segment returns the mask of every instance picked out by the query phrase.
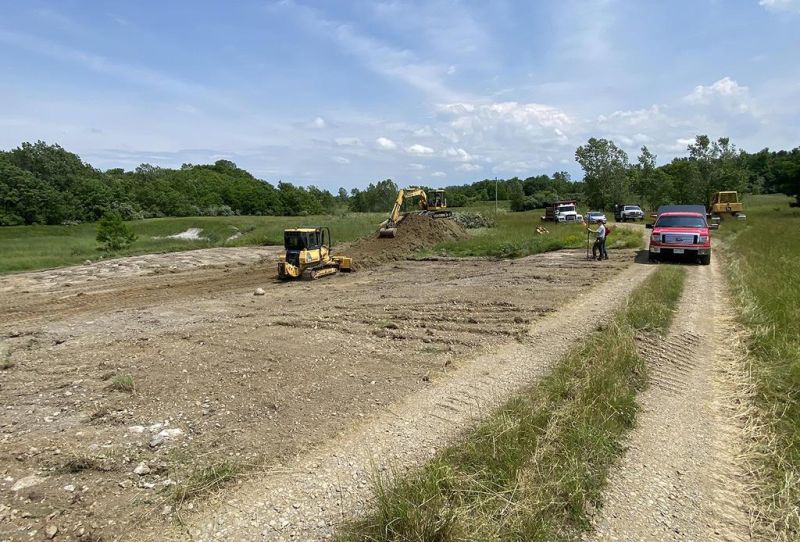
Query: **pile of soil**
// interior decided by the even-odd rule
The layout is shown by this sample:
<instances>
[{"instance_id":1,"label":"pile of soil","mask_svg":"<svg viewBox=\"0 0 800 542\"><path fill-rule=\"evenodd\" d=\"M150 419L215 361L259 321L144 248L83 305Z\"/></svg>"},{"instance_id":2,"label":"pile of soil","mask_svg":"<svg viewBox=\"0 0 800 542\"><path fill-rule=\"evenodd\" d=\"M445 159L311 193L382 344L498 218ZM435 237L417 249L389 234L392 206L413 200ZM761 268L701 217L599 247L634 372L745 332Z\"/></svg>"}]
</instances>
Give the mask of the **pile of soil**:
<instances>
[{"instance_id":1,"label":"pile of soil","mask_svg":"<svg viewBox=\"0 0 800 542\"><path fill-rule=\"evenodd\" d=\"M395 238L380 238L377 231L369 236L342 246L335 252L352 257L354 270L369 269L386 262L401 260L413 255L417 250L431 247L441 242L460 239L468 236L466 230L460 225L452 220L440 218L435 219L430 217L411 213L398 223Z\"/></svg>"}]
</instances>

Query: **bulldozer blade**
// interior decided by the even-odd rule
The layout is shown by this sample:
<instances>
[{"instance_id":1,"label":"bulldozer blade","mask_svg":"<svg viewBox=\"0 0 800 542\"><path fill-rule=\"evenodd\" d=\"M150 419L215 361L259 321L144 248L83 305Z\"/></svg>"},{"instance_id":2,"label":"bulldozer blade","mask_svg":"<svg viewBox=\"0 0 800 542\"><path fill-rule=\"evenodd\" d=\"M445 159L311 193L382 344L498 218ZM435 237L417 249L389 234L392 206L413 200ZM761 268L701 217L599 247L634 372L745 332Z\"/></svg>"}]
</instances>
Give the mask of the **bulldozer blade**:
<instances>
[{"instance_id":1,"label":"bulldozer blade","mask_svg":"<svg viewBox=\"0 0 800 542\"><path fill-rule=\"evenodd\" d=\"M396 235L396 228L383 228L379 230L379 237L382 238L394 238Z\"/></svg>"}]
</instances>

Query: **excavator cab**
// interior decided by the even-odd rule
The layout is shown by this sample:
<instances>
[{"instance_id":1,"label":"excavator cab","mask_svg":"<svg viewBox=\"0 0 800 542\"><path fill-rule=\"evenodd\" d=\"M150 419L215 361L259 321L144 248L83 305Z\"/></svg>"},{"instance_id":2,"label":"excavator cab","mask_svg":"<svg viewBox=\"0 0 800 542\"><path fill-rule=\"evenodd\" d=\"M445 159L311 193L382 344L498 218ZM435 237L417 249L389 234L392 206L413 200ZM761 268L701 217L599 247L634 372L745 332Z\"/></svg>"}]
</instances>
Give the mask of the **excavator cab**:
<instances>
[{"instance_id":1,"label":"excavator cab","mask_svg":"<svg viewBox=\"0 0 800 542\"><path fill-rule=\"evenodd\" d=\"M285 255L278 265L278 276L282 279L304 278L309 279L315 279L329 274L333 274L340 270L345 271L351 271L351 258L342 256L331 257L331 235L329 227L315 227L311 228L304 228L288 229L284 231L284 241Z\"/></svg>"},{"instance_id":2,"label":"excavator cab","mask_svg":"<svg viewBox=\"0 0 800 542\"><path fill-rule=\"evenodd\" d=\"M444 189L431 190L430 194L427 207L427 211L435 212L442 211L447 209L447 202Z\"/></svg>"},{"instance_id":3,"label":"excavator cab","mask_svg":"<svg viewBox=\"0 0 800 542\"><path fill-rule=\"evenodd\" d=\"M433 218L448 218L452 217L452 213L447 208L447 202L444 189L440 189L430 190L430 197L421 187L410 187L399 190L393 207L388 219L381 226L379 233L379 237L384 238L393 238L396 234L397 225L405 216L402 212L402 206L406 199L413 198L418 198L419 214Z\"/></svg>"}]
</instances>

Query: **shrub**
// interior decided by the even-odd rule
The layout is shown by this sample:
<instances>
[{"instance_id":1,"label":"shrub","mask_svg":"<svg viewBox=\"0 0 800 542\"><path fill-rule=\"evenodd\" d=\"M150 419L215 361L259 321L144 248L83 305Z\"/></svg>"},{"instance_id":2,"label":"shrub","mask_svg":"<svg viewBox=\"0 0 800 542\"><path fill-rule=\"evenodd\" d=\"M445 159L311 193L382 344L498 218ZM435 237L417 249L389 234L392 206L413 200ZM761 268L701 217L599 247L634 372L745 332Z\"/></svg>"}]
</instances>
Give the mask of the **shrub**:
<instances>
[{"instance_id":1,"label":"shrub","mask_svg":"<svg viewBox=\"0 0 800 542\"><path fill-rule=\"evenodd\" d=\"M99 224L96 240L102 245L99 248L107 252L111 252L121 250L131 245L137 238L131 229L124 223L120 214L116 212L109 212L104 215Z\"/></svg>"}]
</instances>

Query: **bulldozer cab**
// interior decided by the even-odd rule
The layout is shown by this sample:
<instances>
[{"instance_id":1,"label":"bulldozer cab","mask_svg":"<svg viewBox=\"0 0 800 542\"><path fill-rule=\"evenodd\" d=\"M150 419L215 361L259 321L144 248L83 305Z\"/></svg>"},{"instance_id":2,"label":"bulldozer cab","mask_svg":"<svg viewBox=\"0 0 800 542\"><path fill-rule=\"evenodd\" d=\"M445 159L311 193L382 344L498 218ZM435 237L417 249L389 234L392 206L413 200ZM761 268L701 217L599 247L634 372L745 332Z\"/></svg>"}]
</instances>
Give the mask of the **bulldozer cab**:
<instances>
[{"instance_id":1,"label":"bulldozer cab","mask_svg":"<svg viewBox=\"0 0 800 542\"><path fill-rule=\"evenodd\" d=\"M320 227L316 228L307 228L289 229L284 231L284 248L288 251L292 251L315 250L324 247L330 248L330 230L326 227Z\"/></svg>"},{"instance_id":2,"label":"bulldozer cab","mask_svg":"<svg viewBox=\"0 0 800 542\"><path fill-rule=\"evenodd\" d=\"M739 203L738 197L738 193L734 191L730 191L726 192L719 192L714 194L712 198L712 204L718 204Z\"/></svg>"}]
</instances>

